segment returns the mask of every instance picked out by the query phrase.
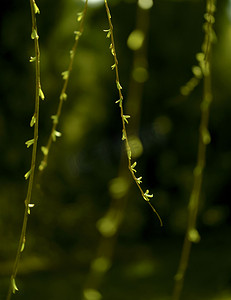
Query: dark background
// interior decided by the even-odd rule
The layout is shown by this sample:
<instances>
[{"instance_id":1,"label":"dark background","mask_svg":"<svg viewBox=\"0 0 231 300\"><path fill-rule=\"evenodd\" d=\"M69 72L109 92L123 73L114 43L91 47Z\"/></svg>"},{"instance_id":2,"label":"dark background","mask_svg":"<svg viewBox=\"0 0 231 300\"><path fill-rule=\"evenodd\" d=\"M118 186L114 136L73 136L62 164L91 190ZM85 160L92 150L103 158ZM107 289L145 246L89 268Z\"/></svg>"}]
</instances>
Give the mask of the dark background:
<instances>
[{"instance_id":1,"label":"dark background","mask_svg":"<svg viewBox=\"0 0 231 300\"><path fill-rule=\"evenodd\" d=\"M155 195L151 201L163 219L164 227L160 227L156 217L140 195L134 183L130 187L127 206L119 233L111 268L105 277L100 290L106 299L164 300L170 299L186 226L187 208L193 180L192 173L196 163L199 120L203 86L202 81L189 97L180 96L180 89L192 76L191 67L197 63L195 54L201 51L204 34L202 28L204 20L205 1L193 0L182 1L156 0L150 12L150 21L147 56L149 65L149 77L144 86L140 116L139 135L143 145L143 154L138 160L138 172L143 178L142 186ZM32 196L33 208L29 219L26 244L16 281L19 291L13 298L18 299L79 299L81 294L91 261L94 257L100 235L96 227L97 221L104 216L110 204L109 182L118 175L122 148L120 115L118 106L114 104L118 97L113 73L110 69L113 62L103 30L108 28L105 9L102 5L89 6L84 33L81 38L67 91L68 101L64 103L63 112L58 129L63 135L52 147L48 166L41 179L41 189L35 188ZM227 0L217 2L215 30L218 42L213 46L212 79L213 98L209 126L212 141L208 146L198 221L198 230L201 236L201 242L193 246L182 299L227 300L231 298L231 267L230 194L231 152L230 126L231 112L231 3ZM0 82L0 149L0 299L5 299L21 229L27 185L23 175L30 169L31 149L26 149L25 142L34 136L29 124L34 111L34 65L29 63L29 57L34 55L33 42L30 38L31 20L29 1L12 1L4 3L1 9ZM74 41L73 31L77 30L76 13L82 10L83 3L78 1L47 1L41 0L37 3L41 12L37 17L41 57L41 83L46 99L40 106L39 147L45 144L52 125L50 117L55 112L63 82L60 74L67 69L70 50ZM110 3L120 70L120 75L125 101L132 67L132 52L127 46L127 40L136 23L136 1L114 1ZM43 158L39 150L38 163Z\"/></svg>"}]
</instances>

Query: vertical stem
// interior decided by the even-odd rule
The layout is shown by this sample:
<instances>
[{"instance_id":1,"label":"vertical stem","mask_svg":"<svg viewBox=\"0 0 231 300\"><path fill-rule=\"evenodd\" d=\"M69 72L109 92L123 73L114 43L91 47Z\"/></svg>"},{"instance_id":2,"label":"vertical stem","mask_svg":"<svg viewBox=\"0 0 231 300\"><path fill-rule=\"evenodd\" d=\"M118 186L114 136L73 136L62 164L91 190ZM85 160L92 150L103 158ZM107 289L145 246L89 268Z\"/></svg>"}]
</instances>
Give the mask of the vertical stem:
<instances>
[{"instance_id":1,"label":"vertical stem","mask_svg":"<svg viewBox=\"0 0 231 300\"><path fill-rule=\"evenodd\" d=\"M194 181L192 191L190 197L188 210L189 209L188 223L184 240L181 257L177 273L175 276L175 284L173 294L173 300L179 300L182 292L186 271L188 266L192 243L199 242L200 238L199 234L196 228L196 224L198 212L199 204L202 182L206 159L206 148L210 141L210 135L208 130L209 110L212 99L211 76L211 72L210 68L211 62L211 47L213 40L213 31L212 26L215 21L213 15L215 8L214 0L207 0L207 7L205 17L206 23L204 24L205 36L204 42L202 46L203 58L200 65L204 76L203 83L203 98L201 104L201 118L199 130L199 137L198 148L197 163L193 173L194 177Z\"/></svg>"},{"instance_id":2,"label":"vertical stem","mask_svg":"<svg viewBox=\"0 0 231 300\"><path fill-rule=\"evenodd\" d=\"M45 147L42 147L43 154L43 158L39 166L39 176L41 176L44 170L47 165L48 159L49 154L52 143L56 138L55 133L56 135L56 129L58 125L60 116L62 111L63 103L66 100L67 96L66 91L68 84L71 70L72 70L73 65L76 52L79 40L84 30L84 26L87 10L88 4L88 0L86 0L84 8L82 13L78 14L78 21L80 21L79 30L74 32L75 34L75 41L72 48L70 52L70 60L69 65L67 71L63 72L63 76L64 82L60 95L59 100L58 107L55 115L52 116L53 122L52 128L46 145Z\"/></svg>"},{"instance_id":3,"label":"vertical stem","mask_svg":"<svg viewBox=\"0 0 231 300\"><path fill-rule=\"evenodd\" d=\"M119 169L117 177L112 180L109 187L111 197L110 206L106 214L96 223L101 236L97 248L94 260L92 260L90 269L84 286L82 299L85 300L90 299L90 295L88 293L94 293L99 299L101 295L99 291L101 283L105 276L111 266L119 232L120 226L123 220L128 200L128 193L132 180L127 169L126 163L127 159L127 155L122 150ZM129 122L129 132L138 139L140 107L142 96L144 82L137 82L131 74L128 90L128 96L126 100L126 106L132 113L132 122ZM136 29L141 30L146 38L147 37L149 26L149 20L150 14L149 10L143 10L137 5ZM136 67L140 67L140 62L147 62L147 43L143 43L141 47L134 51L133 62L133 72ZM114 190L110 189L115 181L124 187L123 191L118 195ZM110 228L107 223L112 224ZM107 29L106 32L110 32Z\"/></svg>"},{"instance_id":4,"label":"vertical stem","mask_svg":"<svg viewBox=\"0 0 231 300\"><path fill-rule=\"evenodd\" d=\"M25 245L26 237L26 231L27 227L28 217L30 213L30 207L33 207L33 204L31 204L31 197L34 179L34 175L35 169L37 148L38 134L39 107L39 98L42 92L41 90L40 77L40 56L39 43L38 41L39 37L37 33L36 17L35 14L40 12L34 0L30 0L31 13L32 19L32 31L31 38L34 39L35 57L36 83L35 90L35 108L33 118L34 121L32 126L34 126L34 140L32 152L31 166L29 175L29 181L25 203L25 208L22 228L20 238L16 255L11 276L11 280L7 296L7 300L11 300L12 293L15 293L18 289L16 285L15 280L17 274L19 262L21 255Z\"/></svg>"}]
</instances>

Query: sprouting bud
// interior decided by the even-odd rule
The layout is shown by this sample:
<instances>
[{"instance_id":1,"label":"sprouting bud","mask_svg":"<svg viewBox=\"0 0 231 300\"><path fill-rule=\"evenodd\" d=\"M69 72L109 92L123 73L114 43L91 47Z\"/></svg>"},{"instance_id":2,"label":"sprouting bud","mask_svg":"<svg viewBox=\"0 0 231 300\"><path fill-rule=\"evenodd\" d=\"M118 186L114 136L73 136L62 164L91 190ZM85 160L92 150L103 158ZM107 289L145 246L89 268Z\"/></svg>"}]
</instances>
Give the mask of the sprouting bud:
<instances>
[{"instance_id":1,"label":"sprouting bud","mask_svg":"<svg viewBox=\"0 0 231 300\"><path fill-rule=\"evenodd\" d=\"M62 92L60 96L60 100L63 101L65 101L67 98L67 94L64 92Z\"/></svg>"},{"instance_id":2,"label":"sprouting bud","mask_svg":"<svg viewBox=\"0 0 231 300\"><path fill-rule=\"evenodd\" d=\"M34 139L32 139L25 142L25 143L28 149L31 145L35 144L34 143Z\"/></svg>"},{"instance_id":3,"label":"sprouting bud","mask_svg":"<svg viewBox=\"0 0 231 300\"><path fill-rule=\"evenodd\" d=\"M69 75L69 71L68 70L61 73L61 74L63 78L63 80L66 80L67 79Z\"/></svg>"},{"instance_id":4,"label":"sprouting bud","mask_svg":"<svg viewBox=\"0 0 231 300\"><path fill-rule=\"evenodd\" d=\"M80 22L82 20L83 16L83 12L79 12L81 13L77 13L77 21Z\"/></svg>"},{"instance_id":5,"label":"sprouting bud","mask_svg":"<svg viewBox=\"0 0 231 300\"><path fill-rule=\"evenodd\" d=\"M13 293L15 294L16 291L18 291L18 289L16 285L15 278L13 278L11 279L12 289Z\"/></svg>"},{"instance_id":6,"label":"sprouting bud","mask_svg":"<svg viewBox=\"0 0 231 300\"><path fill-rule=\"evenodd\" d=\"M29 62L34 62L36 59L36 57L30 57Z\"/></svg>"},{"instance_id":7,"label":"sprouting bud","mask_svg":"<svg viewBox=\"0 0 231 300\"><path fill-rule=\"evenodd\" d=\"M30 127L33 127L36 122L36 119L34 115L33 115L31 120L30 123Z\"/></svg>"},{"instance_id":8,"label":"sprouting bud","mask_svg":"<svg viewBox=\"0 0 231 300\"><path fill-rule=\"evenodd\" d=\"M33 2L34 10L35 14L40 14L40 11L36 3L35 2L34 0Z\"/></svg>"},{"instance_id":9,"label":"sprouting bud","mask_svg":"<svg viewBox=\"0 0 231 300\"><path fill-rule=\"evenodd\" d=\"M123 115L123 119L128 125L128 120L126 119L130 118L130 115Z\"/></svg>"},{"instance_id":10,"label":"sprouting bud","mask_svg":"<svg viewBox=\"0 0 231 300\"><path fill-rule=\"evenodd\" d=\"M36 30L37 29L33 29L33 30L31 34L31 39L38 39L39 37Z\"/></svg>"},{"instance_id":11,"label":"sprouting bud","mask_svg":"<svg viewBox=\"0 0 231 300\"><path fill-rule=\"evenodd\" d=\"M119 82L120 81L116 81L117 89L120 90L122 89L122 87Z\"/></svg>"},{"instance_id":12,"label":"sprouting bud","mask_svg":"<svg viewBox=\"0 0 231 300\"><path fill-rule=\"evenodd\" d=\"M29 170L24 176L26 180L30 177L31 173L31 170Z\"/></svg>"},{"instance_id":13,"label":"sprouting bud","mask_svg":"<svg viewBox=\"0 0 231 300\"><path fill-rule=\"evenodd\" d=\"M39 95L42 100L46 99L45 98L45 96L41 88L39 88Z\"/></svg>"}]
</instances>

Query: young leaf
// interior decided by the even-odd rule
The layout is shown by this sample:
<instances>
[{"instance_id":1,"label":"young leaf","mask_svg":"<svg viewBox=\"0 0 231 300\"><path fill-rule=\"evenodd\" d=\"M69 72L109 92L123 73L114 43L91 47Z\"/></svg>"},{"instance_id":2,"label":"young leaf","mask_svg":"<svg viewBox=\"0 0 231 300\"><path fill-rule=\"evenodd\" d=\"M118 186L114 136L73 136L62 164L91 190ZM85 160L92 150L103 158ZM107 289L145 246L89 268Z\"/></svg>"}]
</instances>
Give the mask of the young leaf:
<instances>
[{"instance_id":1,"label":"young leaf","mask_svg":"<svg viewBox=\"0 0 231 300\"><path fill-rule=\"evenodd\" d=\"M75 40L78 40L82 33L79 31L74 31L75 36Z\"/></svg>"},{"instance_id":2,"label":"young leaf","mask_svg":"<svg viewBox=\"0 0 231 300\"><path fill-rule=\"evenodd\" d=\"M33 29L33 30L31 34L31 39L38 39L39 37L36 30L37 29Z\"/></svg>"},{"instance_id":3,"label":"young leaf","mask_svg":"<svg viewBox=\"0 0 231 300\"><path fill-rule=\"evenodd\" d=\"M39 88L39 95L42 100L46 99L45 98L45 96L41 88Z\"/></svg>"},{"instance_id":4,"label":"young leaf","mask_svg":"<svg viewBox=\"0 0 231 300\"><path fill-rule=\"evenodd\" d=\"M20 252L24 252L23 251L25 247L25 244L26 240L24 235L23 240L21 247Z\"/></svg>"},{"instance_id":5,"label":"young leaf","mask_svg":"<svg viewBox=\"0 0 231 300\"><path fill-rule=\"evenodd\" d=\"M24 176L26 180L28 179L31 173L31 170L29 170Z\"/></svg>"},{"instance_id":6,"label":"young leaf","mask_svg":"<svg viewBox=\"0 0 231 300\"><path fill-rule=\"evenodd\" d=\"M38 7L35 2L36 1L33 2L34 10L35 14L40 14L40 11Z\"/></svg>"},{"instance_id":7,"label":"young leaf","mask_svg":"<svg viewBox=\"0 0 231 300\"><path fill-rule=\"evenodd\" d=\"M52 115L51 118L53 120L53 124L57 124L58 122L58 116L56 115Z\"/></svg>"},{"instance_id":8,"label":"young leaf","mask_svg":"<svg viewBox=\"0 0 231 300\"><path fill-rule=\"evenodd\" d=\"M32 139L25 142L25 143L28 149L31 145L35 144L34 143L34 139Z\"/></svg>"},{"instance_id":9,"label":"young leaf","mask_svg":"<svg viewBox=\"0 0 231 300\"><path fill-rule=\"evenodd\" d=\"M30 214L30 208L34 207L34 204L29 203L27 209L28 214Z\"/></svg>"},{"instance_id":10,"label":"young leaf","mask_svg":"<svg viewBox=\"0 0 231 300\"><path fill-rule=\"evenodd\" d=\"M126 134L124 128L122 131L122 140L126 140Z\"/></svg>"},{"instance_id":11,"label":"young leaf","mask_svg":"<svg viewBox=\"0 0 231 300\"><path fill-rule=\"evenodd\" d=\"M153 197L153 194L149 194L149 190L146 190L146 191L143 196L144 200L146 200L147 202L151 201L148 199Z\"/></svg>"},{"instance_id":12,"label":"young leaf","mask_svg":"<svg viewBox=\"0 0 231 300\"><path fill-rule=\"evenodd\" d=\"M107 33L106 38L110 38L111 34L111 29L106 29L108 30L102 30Z\"/></svg>"},{"instance_id":13,"label":"young leaf","mask_svg":"<svg viewBox=\"0 0 231 300\"><path fill-rule=\"evenodd\" d=\"M29 62L34 62L36 59L36 57L30 57Z\"/></svg>"},{"instance_id":14,"label":"young leaf","mask_svg":"<svg viewBox=\"0 0 231 300\"><path fill-rule=\"evenodd\" d=\"M60 96L60 100L63 101L65 101L67 98L67 94L63 92L62 92Z\"/></svg>"},{"instance_id":15,"label":"young leaf","mask_svg":"<svg viewBox=\"0 0 231 300\"><path fill-rule=\"evenodd\" d=\"M18 291L18 289L16 285L15 278L13 278L11 279L12 289L13 293L15 294L16 291Z\"/></svg>"},{"instance_id":16,"label":"young leaf","mask_svg":"<svg viewBox=\"0 0 231 300\"><path fill-rule=\"evenodd\" d=\"M67 79L69 75L69 71L68 70L61 73L61 74L63 78L63 80L66 80Z\"/></svg>"},{"instance_id":17,"label":"young leaf","mask_svg":"<svg viewBox=\"0 0 231 300\"><path fill-rule=\"evenodd\" d=\"M120 90L122 89L122 87L119 82L120 81L116 81L117 89Z\"/></svg>"},{"instance_id":18,"label":"young leaf","mask_svg":"<svg viewBox=\"0 0 231 300\"><path fill-rule=\"evenodd\" d=\"M133 172L137 172L135 169L135 168L137 164L137 162L134 162L131 166L131 168Z\"/></svg>"},{"instance_id":19,"label":"young leaf","mask_svg":"<svg viewBox=\"0 0 231 300\"><path fill-rule=\"evenodd\" d=\"M140 184L142 183L142 177L138 177L140 178L136 178L137 183Z\"/></svg>"},{"instance_id":20,"label":"young leaf","mask_svg":"<svg viewBox=\"0 0 231 300\"><path fill-rule=\"evenodd\" d=\"M54 130L52 134L52 138L54 142L56 141L56 137L61 137L62 134L59 132L55 130Z\"/></svg>"},{"instance_id":21,"label":"young leaf","mask_svg":"<svg viewBox=\"0 0 231 300\"><path fill-rule=\"evenodd\" d=\"M128 120L126 119L130 118L130 115L123 115L123 119L128 125Z\"/></svg>"},{"instance_id":22,"label":"young leaf","mask_svg":"<svg viewBox=\"0 0 231 300\"><path fill-rule=\"evenodd\" d=\"M34 115L33 115L31 120L30 123L30 127L33 127L36 122L36 119Z\"/></svg>"},{"instance_id":23,"label":"young leaf","mask_svg":"<svg viewBox=\"0 0 231 300\"><path fill-rule=\"evenodd\" d=\"M82 20L83 16L83 12L79 12L81 13L77 13L77 21L80 22Z\"/></svg>"},{"instance_id":24,"label":"young leaf","mask_svg":"<svg viewBox=\"0 0 231 300\"><path fill-rule=\"evenodd\" d=\"M48 155L48 148L44 146L42 146L41 149L42 152L45 156Z\"/></svg>"}]
</instances>

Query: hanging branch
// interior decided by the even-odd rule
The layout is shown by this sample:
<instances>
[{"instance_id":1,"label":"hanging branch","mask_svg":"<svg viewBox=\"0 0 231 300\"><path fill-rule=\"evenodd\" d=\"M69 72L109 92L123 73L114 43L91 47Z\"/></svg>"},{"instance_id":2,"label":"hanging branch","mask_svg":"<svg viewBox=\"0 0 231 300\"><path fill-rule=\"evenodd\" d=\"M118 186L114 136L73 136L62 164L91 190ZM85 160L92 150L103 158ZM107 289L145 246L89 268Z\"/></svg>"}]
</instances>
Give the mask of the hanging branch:
<instances>
[{"instance_id":1,"label":"hanging branch","mask_svg":"<svg viewBox=\"0 0 231 300\"><path fill-rule=\"evenodd\" d=\"M126 124L128 124L128 120L130 117L130 115L125 115L124 113L123 102L122 87L120 83L119 76L118 61L116 53L114 37L110 11L108 5L107 0L105 0L105 6L108 19L109 26L109 30L104 30L107 34L106 38L110 38L111 42L109 47L112 55L113 55L114 59L114 64L111 66L112 70L115 70L116 76L116 84L119 94L119 98L120 99L115 102L119 104L122 124L122 140L125 141L127 157L128 159L128 168L136 184L139 189L142 196L145 201L149 204L153 211L157 216L160 222L160 225L163 226L163 224L161 218L154 207L151 203L149 199L153 197L153 194L150 194L148 189L144 192L140 184L142 183L142 177L138 177L138 178L135 176L136 170L135 168L137 164L137 162L132 162L132 155L131 148L129 143L128 138L126 127Z\"/></svg>"},{"instance_id":2,"label":"hanging branch","mask_svg":"<svg viewBox=\"0 0 231 300\"><path fill-rule=\"evenodd\" d=\"M11 280L9 289L7 297L7 300L11 300L12 293L18 291L15 280L17 274L19 261L23 250L24 250L26 239L26 231L27 227L28 217L30 213L30 209L35 205L31 203L32 187L33 189L34 177L36 160L37 148L38 135L39 117L39 99L44 100L45 97L42 91L40 81L40 61L39 38L37 30L36 18L36 14L40 14L40 11L34 0L30 0L31 13L32 19L32 28L31 39L34 40L35 56L30 58L30 63L35 62L35 80L36 84L35 89L35 109L30 124L31 127L34 127L34 137L26 142L25 143L28 148L33 145L32 154L31 165L30 169L24 176L26 180L29 179L28 188L26 197L25 202L25 208L22 228L16 256L11 276Z\"/></svg>"},{"instance_id":3,"label":"hanging branch","mask_svg":"<svg viewBox=\"0 0 231 300\"><path fill-rule=\"evenodd\" d=\"M64 82L60 95L59 100L59 102L56 114L51 116L52 121L53 119L53 124L50 135L47 142L46 146L42 146L41 149L43 154L43 158L39 166L39 174L41 177L41 174L47 165L48 159L49 154L52 143L56 141L56 138L61 136L60 132L56 130L58 125L60 116L62 111L63 103L63 102L67 100L67 96L66 91L68 85L70 74L72 69L75 56L79 40L83 32L84 28L84 24L86 16L88 4L88 0L86 0L84 8L82 12L78 13L77 17L77 21L80 22L79 29L78 31L74 31L75 39L75 41L71 50L70 51L70 60L68 68L66 71L62 72L62 75Z\"/></svg>"},{"instance_id":4,"label":"hanging branch","mask_svg":"<svg viewBox=\"0 0 231 300\"><path fill-rule=\"evenodd\" d=\"M206 21L203 27L205 32L205 36L202 48L202 52L197 54L198 59L200 64L199 65L204 78L203 85L203 97L201 105L201 120L199 130L199 135L198 150L197 163L193 173L194 177L194 181L192 191L190 197L188 209L189 209L188 223L187 227L180 261L177 273L175 276L175 284L173 294L173 300L179 300L180 298L183 286L186 270L188 266L189 259L192 243L196 243L200 241L200 236L196 228L196 224L198 212L203 175L206 159L206 147L210 142L211 138L208 130L209 110L212 99L211 76L211 50L212 42L214 42L215 36L213 29L213 25L215 21L214 14L216 8L215 5L215 0L207 0L207 8L204 17Z\"/></svg>"}]
</instances>

